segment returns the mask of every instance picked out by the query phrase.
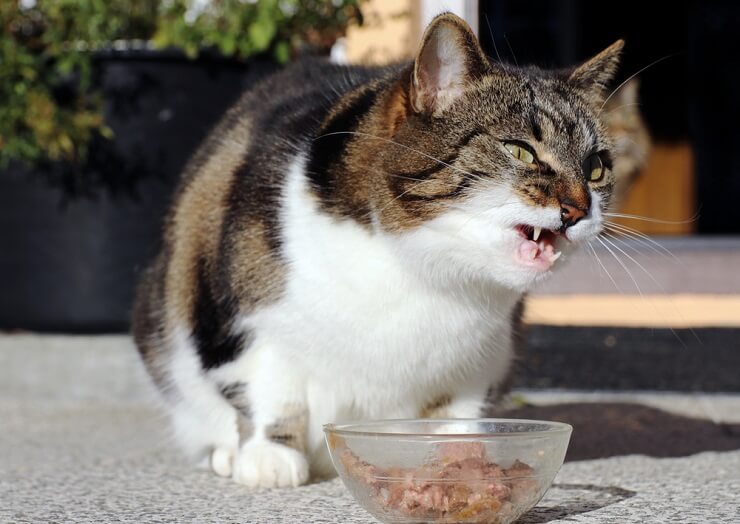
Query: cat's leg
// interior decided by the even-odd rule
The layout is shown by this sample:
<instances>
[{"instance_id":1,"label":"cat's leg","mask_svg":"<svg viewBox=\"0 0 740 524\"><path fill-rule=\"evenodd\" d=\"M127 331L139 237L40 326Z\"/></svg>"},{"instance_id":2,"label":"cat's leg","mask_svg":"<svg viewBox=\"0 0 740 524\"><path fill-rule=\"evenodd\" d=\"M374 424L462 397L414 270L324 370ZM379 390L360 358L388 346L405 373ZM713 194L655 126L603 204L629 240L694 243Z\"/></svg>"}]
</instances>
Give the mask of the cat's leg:
<instances>
[{"instance_id":1,"label":"cat's leg","mask_svg":"<svg viewBox=\"0 0 740 524\"><path fill-rule=\"evenodd\" d=\"M305 454L304 439L307 416L304 410L294 405L275 406L273 409L273 415L269 417L261 416L265 422L256 423L251 437L242 442L233 464L233 480L249 487L279 487L298 486L304 484L309 479L309 465ZM268 419L273 421L266 423Z\"/></svg>"},{"instance_id":2,"label":"cat's leg","mask_svg":"<svg viewBox=\"0 0 740 524\"><path fill-rule=\"evenodd\" d=\"M469 423L458 422L453 419L468 419L481 417L486 403L486 395L488 387L483 383L458 388L452 395L445 395L435 400L432 406L426 406L421 413L421 418L444 419L450 419L449 421L439 425L434 431L439 434L454 434L467 432L470 428Z\"/></svg>"},{"instance_id":3,"label":"cat's leg","mask_svg":"<svg viewBox=\"0 0 740 524\"><path fill-rule=\"evenodd\" d=\"M492 372L483 372L469 377L460 383L447 394L439 397L431 404L422 409L421 416L425 418L450 419L474 419L486 416L489 406L491 390L496 390L508 374L509 367L507 362L498 362L499 366ZM452 422L437 427L437 433L457 433L469 430L469 425Z\"/></svg>"},{"instance_id":4,"label":"cat's leg","mask_svg":"<svg viewBox=\"0 0 740 524\"><path fill-rule=\"evenodd\" d=\"M227 445L214 445L210 458L210 464L212 469L217 475L225 477L231 477L233 470L233 461L238 452L241 435L248 434L251 430L251 424L249 406L246 396L246 383L239 381L233 381L226 383L218 383L218 389L221 396L228 402L232 409L235 420L234 426L238 437Z\"/></svg>"},{"instance_id":5,"label":"cat's leg","mask_svg":"<svg viewBox=\"0 0 740 524\"><path fill-rule=\"evenodd\" d=\"M132 330L144 364L161 394L161 406L170 418L174 441L192 461L207 468L212 449L236 449L238 445L235 411L204 374L189 328L184 325L168 329L164 284L167 270L167 261L161 254L145 273L138 290L132 318ZM223 467L214 469L223 472Z\"/></svg>"},{"instance_id":6,"label":"cat's leg","mask_svg":"<svg viewBox=\"0 0 740 524\"><path fill-rule=\"evenodd\" d=\"M190 458L202 467L208 467L209 463L216 473L225 476L230 476L230 461L224 460L226 455L235 454L239 443L239 436L237 428L237 412L216 384L204 374L189 337L176 335L172 337L174 343L170 354L169 373L174 387L169 399L166 399L173 427L175 440Z\"/></svg>"},{"instance_id":7,"label":"cat's leg","mask_svg":"<svg viewBox=\"0 0 740 524\"><path fill-rule=\"evenodd\" d=\"M443 395L438 397L433 401L422 408L420 414L420 418L443 419L470 418L480 418L485 410L487 395L490 387L486 382L482 382L475 384L469 384L464 387L456 388L452 394Z\"/></svg>"},{"instance_id":8,"label":"cat's leg","mask_svg":"<svg viewBox=\"0 0 740 524\"><path fill-rule=\"evenodd\" d=\"M512 363L514 356L514 340L510 333L502 333L497 337L498 343L492 345L495 350L490 353L487 361L480 366L479 370L466 378L451 392L449 405L445 408L449 418L478 418L486 416L490 410L492 398L501 394L508 387L511 379Z\"/></svg>"},{"instance_id":9,"label":"cat's leg","mask_svg":"<svg viewBox=\"0 0 740 524\"><path fill-rule=\"evenodd\" d=\"M210 466L218 474L222 476L230 476L230 462L225 462L223 457L235 453L238 446L238 439L233 408L214 392L210 392L195 403L185 400L179 400L170 407L170 412L175 440L187 455L200 467L206 468ZM217 449L222 457L219 461Z\"/></svg>"},{"instance_id":10,"label":"cat's leg","mask_svg":"<svg viewBox=\"0 0 740 524\"><path fill-rule=\"evenodd\" d=\"M226 463L232 457L231 477L238 483L255 488L298 486L305 483L309 477L309 467L306 455L306 444L308 413L303 385L300 375L291 370L290 363L281 360L278 353L272 348L262 345L248 349L247 356L218 373L224 396L235 408L239 433L238 449L231 454L230 450L214 450L212 461L215 470L218 461ZM240 380L230 382L228 377L240 377Z\"/></svg>"}]
</instances>

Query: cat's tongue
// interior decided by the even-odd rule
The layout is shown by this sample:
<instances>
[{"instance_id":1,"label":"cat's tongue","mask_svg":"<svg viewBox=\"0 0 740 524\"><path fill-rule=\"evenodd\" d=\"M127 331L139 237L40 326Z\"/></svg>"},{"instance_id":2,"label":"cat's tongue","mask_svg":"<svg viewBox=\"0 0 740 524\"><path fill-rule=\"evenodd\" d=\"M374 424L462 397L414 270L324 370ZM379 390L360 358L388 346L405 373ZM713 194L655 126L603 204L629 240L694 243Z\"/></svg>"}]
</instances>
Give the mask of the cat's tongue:
<instances>
[{"instance_id":1,"label":"cat's tongue","mask_svg":"<svg viewBox=\"0 0 740 524\"><path fill-rule=\"evenodd\" d=\"M516 256L518 262L525 266L541 271L545 271L551 268L554 263L559 257L561 253L555 251L554 245L547 239L542 239L538 242L527 240L523 240L517 249Z\"/></svg>"}]
</instances>

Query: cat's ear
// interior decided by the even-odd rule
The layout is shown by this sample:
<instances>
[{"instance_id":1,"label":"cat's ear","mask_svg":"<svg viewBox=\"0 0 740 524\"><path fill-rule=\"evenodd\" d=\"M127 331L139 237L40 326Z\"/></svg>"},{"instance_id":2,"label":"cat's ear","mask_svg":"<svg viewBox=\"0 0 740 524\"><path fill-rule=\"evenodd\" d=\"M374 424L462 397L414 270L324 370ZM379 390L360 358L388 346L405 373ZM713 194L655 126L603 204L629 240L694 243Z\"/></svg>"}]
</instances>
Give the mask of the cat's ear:
<instances>
[{"instance_id":1,"label":"cat's ear","mask_svg":"<svg viewBox=\"0 0 740 524\"><path fill-rule=\"evenodd\" d=\"M427 28L423 36L419 51L415 59L413 74L409 96L414 111L432 114L438 114L451 105L462 93L467 85L474 79L482 75L490 66L472 30L464 20L450 13L446 13L436 17Z\"/></svg>"},{"instance_id":2,"label":"cat's ear","mask_svg":"<svg viewBox=\"0 0 740 524\"><path fill-rule=\"evenodd\" d=\"M620 39L584 63L572 70L568 78L568 82L582 91L590 102L595 105L601 105L606 97L607 87L614 77L617 71L621 55L624 45L624 41Z\"/></svg>"}]
</instances>

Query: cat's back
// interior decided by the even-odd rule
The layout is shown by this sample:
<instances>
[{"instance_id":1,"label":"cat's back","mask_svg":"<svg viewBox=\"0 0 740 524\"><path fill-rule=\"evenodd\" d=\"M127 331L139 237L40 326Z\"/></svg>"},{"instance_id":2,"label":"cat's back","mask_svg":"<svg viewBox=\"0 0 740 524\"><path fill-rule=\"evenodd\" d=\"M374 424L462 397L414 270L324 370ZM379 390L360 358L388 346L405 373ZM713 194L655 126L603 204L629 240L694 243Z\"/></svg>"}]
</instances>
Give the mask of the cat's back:
<instances>
[{"instance_id":1,"label":"cat's back","mask_svg":"<svg viewBox=\"0 0 740 524\"><path fill-rule=\"evenodd\" d=\"M382 76L389 68L338 65L322 59L311 58L297 62L265 78L243 94L212 132L186 169L186 173L200 166L206 158L214 156L213 146L233 139L243 147L242 153L254 152L257 147L278 148L288 142L295 146L310 138L339 99L347 93ZM247 122L251 132L245 134Z\"/></svg>"},{"instance_id":2,"label":"cat's back","mask_svg":"<svg viewBox=\"0 0 740 524\"><path fill-rule=\"evenodd\" d=\"M189 161L184 171L180 186L173 203L175 209L182 204L182 197L190 191L198 192L198 186L212 185L209 194L220 193L231 184L243 164L270 160L250 171L251 178L240 183L275 182L275 175L282 173L286 157L301 152L314 137L318 127L340 98L347 93L383 75L386 69L338 65L322 59L311 58L302 60L266 77L244 93L226 114ZM268 177L260 176L261 173L270 173Z\"/></svg>"},{"instance_id":3,"label":"cat's back","mask_svg":"<svg viewBox=\"0 0 740 524\"><path fill-rule=\"evenodd\" d=\"M188 245L201 253L201 258L216 256L222 237L233 223L242 222L247 214L252 222L268 221L275 216L279 202L279 193L289 164L296 155L307 152L322 122L342 96L383 74L383 69L336 65L326 60L311 58L297 62L269 76L244 93L213 130L186 166L173 202L165 233L165 244L175 248L175 244Z\"/></svg>"},{"instance_id":4,"label":"cat's back","mask_svg":"<svg viewBox=\"0 0 740 524\"><path fill-rule=\"evenodd\" d=\"M289 164L296 155L307 152L320 125L342 96L384 75L387 69L337 65L321 59L304 59L268 76L243 94L212 131L186 165L165 223L162 251L142 277L133 314L133 329L144 357L158 346L156 333L171 333L175 326L196 326L199 308L218 313L231 299L230 294L241 295L257 302L275 295L282 269L275 253L281 190ZM245 272L250 273L249 283L238 276ZM241 282L252 289L232 289Z\"/></svg>"}]
</instances>

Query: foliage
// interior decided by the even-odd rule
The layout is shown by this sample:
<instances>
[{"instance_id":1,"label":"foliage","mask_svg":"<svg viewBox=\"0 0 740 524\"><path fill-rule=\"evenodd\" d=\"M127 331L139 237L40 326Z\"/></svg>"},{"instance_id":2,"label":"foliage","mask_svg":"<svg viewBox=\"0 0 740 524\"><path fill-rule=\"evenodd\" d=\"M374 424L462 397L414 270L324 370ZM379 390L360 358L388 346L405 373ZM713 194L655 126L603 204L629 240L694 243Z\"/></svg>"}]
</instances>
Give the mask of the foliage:
<instances>
[{"instance_id":1,"label":"foliage","mask_svg":"<svg viewBox=\"0 0 740 524\"><path fill-rule=\"evenodd\" d=\"M258 54L269 53L278 61L283 63L305 48L324 51L353 23L362 23L358 0L35 0L2 0L0 4L0 26L3 30L0 40L0 168L13 159L33 163L52 161L83 162L86 156L88 143L94 135L112 136L111 130L105 126L101 111L103 98L95 91L92 79L92 57L96 50L104 49L121 40L141 40L153 42L154 46L180 49L193 59L201 49L210 48L227 57L242 59Z\"/></svg>"},{"instance_id":2,"label":"foliage","mask_svg":"<svg viewBox=\"0 0 740 524\"><path fill-rule=\"evenodd\" d=\"M271 51L278 61L286 62L296 50L306 46L323 51L328 49L338 37L343 35L349 23L361 22L358 0L213 0L208 3L201 1L194 4L175 1L163 3L160 12L160 21L154 39L156 44L163 47L172 46L180 47L190 56L195 56L200 48L213 47L226 56L246 57L259 53Z\"/></svg>"}]
</instances>

